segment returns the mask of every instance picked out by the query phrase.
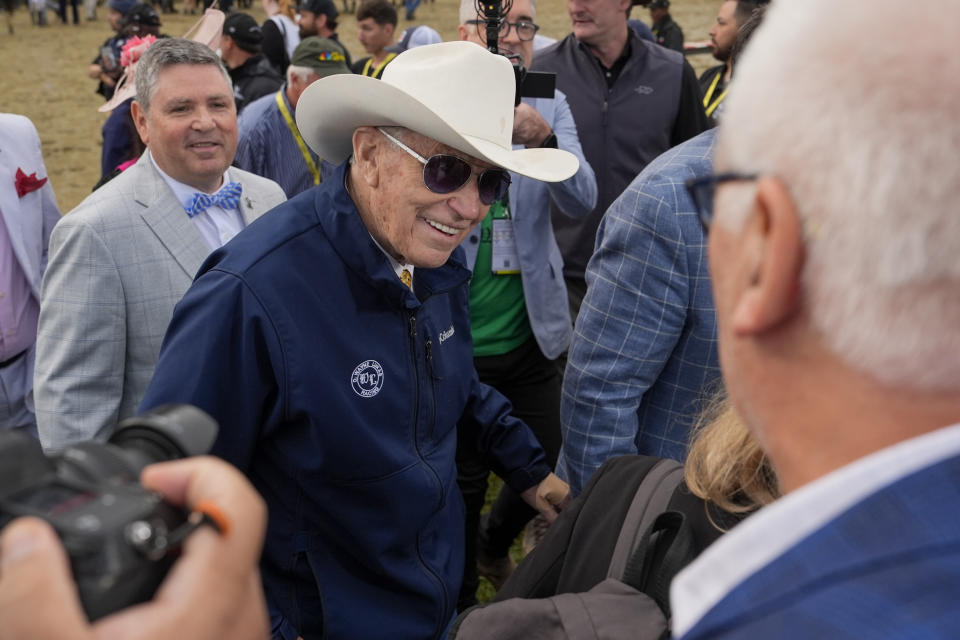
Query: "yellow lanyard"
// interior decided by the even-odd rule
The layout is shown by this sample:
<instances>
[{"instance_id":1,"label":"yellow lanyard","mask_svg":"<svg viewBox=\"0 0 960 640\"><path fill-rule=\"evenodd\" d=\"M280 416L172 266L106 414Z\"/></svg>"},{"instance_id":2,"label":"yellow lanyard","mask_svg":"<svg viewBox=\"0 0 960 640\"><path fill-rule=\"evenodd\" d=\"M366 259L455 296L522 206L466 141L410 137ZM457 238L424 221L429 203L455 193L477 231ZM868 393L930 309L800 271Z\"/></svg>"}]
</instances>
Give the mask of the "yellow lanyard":
<instances>
[{"instance_id":1,"label":"yellow lanyard","mask_svg":"<svg viewBox=\"0 0 960 640\"><path fill-rule=\"evenodd\" d=\"M309 150L297 127L295 122L281 95L282 89L275 96L277 104L286 123L298 146L312 176L315 185L321 184L321 176L316 164L312 158Z\"/></svg>"},{"instance_id":2,"label":"yellow lanyard","mask_svg":"<svg viewBox=\"0 0 960 640\"><path fill-rule=\"evenodd\" d=\"M722 76L725 72L725 70L721 70L715 77L707 91L703 101L703 105L706 109L706 115L710 117L727 95L728 89L726 89L711 103L710 101Z\"/></svg>"},{"instance_id":3,"label":"yellow lanyard","mask_svg":"<svg viewBox=\"0 0 960 640\"><path fill-rule=\"evenodd\" d=\"M375 78L379 78L383 68L398 54L394 53L389 53L382 63L381 63L374 68L372 73L370 73L373 60L372 56L363 67L362 75Z\"/></svg>"}]
</instances>

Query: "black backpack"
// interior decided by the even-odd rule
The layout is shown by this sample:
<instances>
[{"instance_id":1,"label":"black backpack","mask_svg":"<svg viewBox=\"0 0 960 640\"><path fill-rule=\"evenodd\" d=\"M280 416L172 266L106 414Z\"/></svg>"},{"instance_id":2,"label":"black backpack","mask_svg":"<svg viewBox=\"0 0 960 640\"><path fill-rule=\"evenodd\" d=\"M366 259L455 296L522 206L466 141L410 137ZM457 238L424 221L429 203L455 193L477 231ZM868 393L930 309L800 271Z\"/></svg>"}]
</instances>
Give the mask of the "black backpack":
<instances>
[{"instance_id":1,"label":"black backpack","mask_svg":"<svg viewBox=\"0 0 960 640\"><path fill-rule=\"evenodd\" d=\"M672 497L684 478L680 463L641 456L626 456L608 461L595 473L585 490L557 519L533 553L524 560L491 603L473 607L462 613L451 627L448 638L459 640L494 638L498 640L609 639L656 639L669 637L669 586L674 576L698 554L686 516L679 511L666 511Z\"/></svg>"}]
</instances>

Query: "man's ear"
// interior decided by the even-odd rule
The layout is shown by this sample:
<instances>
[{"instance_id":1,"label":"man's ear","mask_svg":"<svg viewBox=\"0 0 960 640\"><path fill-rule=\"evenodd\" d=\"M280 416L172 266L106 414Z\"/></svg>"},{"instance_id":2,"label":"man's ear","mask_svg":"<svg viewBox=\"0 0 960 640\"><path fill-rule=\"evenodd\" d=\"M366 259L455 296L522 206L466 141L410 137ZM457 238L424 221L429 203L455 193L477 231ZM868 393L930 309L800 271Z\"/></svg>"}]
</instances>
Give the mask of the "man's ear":
<instances>
[{"instance_id":1,"label":"man's ear","mask_svg":"<svg viewBox=\"0 0 960 640\"><path fill-rule=\"evenodd\" d=\"M131 116L138 134L144 145L149 146L149 141L148 128L146 123L147 117L146 112L136 99L131 104Z\"/></svg>"},{"instance_id":2,"label":"man's ear","mask_svg":"<svg viewBox=\"0 0 960 640\"><path fill-rule=\"evenodd\" d=\"M748 261L750 281L737 302L732 318L734 331L739 334L756 334L772 329L794 316L799 299L801 274L804 261L804 245L802 229L794 202L783 183L775 177L758 178L754 203L755 215L747 222L744 232L748 237L742 245L748 254L743 258Z\"/></svg>"},{"instance_id":3,"label":"man's ear","mask_svg":"<svg viewBox=\"0 0 960 640\"><path fill-rule=\"evenodd\" d=\"M460 23L457 28L459 40L464 41L469 40L469 32L467 31L468 27Z\"/></svg>"},{"instance_id":4,"label":"man's ear","mask_svg":"<svg viewBox=\"0 0 960 640\"><path fill-rule=\"evenodd\" d=\"M379 186L379 169L380 155L377 148L385 138L373 127L365 126L356 128L353 134L353 150L354 162L351 171L356 173L358 178L373 189Z\"/></svg>"}]
</instances>

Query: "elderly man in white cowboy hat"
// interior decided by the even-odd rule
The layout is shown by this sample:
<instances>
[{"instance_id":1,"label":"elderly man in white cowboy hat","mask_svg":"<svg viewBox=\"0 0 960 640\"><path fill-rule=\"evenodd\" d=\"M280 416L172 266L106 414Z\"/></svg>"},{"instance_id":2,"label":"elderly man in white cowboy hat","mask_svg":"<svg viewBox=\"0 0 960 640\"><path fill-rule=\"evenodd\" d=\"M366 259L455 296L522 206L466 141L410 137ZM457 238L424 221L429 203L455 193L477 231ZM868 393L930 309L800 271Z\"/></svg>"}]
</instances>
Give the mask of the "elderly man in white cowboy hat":
<instances>
[{"instance_id":1,"label":"elderly man in white cowboy hat","mask_svg":"<svg viewBox=\"0 0 960 640\"><path fill-rule=\"evenodd\" d=\"M468 42L453 42L417 48L399 55L379 80L357 75L333 75L312 84L299 100L296 123L308 144L323 158L341 165L332 177L274 210L208 259L176 311L142 410L167 402L192 402L214 415L222 427L213 451L243 469L266 499L270 512L262 569L275 638L440 638L453 617L463 564L463 510L454 461L457 437L472 439L507 483L550 520L567 497L568 487L550 472L542 450L525 424L510 416L510 405L499 393L479 382L472 363L467 271L458 245L509 187L509 171L548 181L565 180L578 169L574 155L551 148L511 149L514 84L511 63Z\"/></svg>"}]
</instances>

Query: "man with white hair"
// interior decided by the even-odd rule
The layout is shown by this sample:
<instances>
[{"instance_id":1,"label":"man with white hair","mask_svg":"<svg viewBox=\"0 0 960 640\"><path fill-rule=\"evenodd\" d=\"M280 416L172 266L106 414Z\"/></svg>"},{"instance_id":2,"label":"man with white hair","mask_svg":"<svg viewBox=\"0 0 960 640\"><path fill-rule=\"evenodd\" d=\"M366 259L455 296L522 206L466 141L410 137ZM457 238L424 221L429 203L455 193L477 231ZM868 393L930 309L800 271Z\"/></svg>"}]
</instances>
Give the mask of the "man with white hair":
<instances>
[{"instance_id":1,"label":"man with white hair","mask_svg":"<svg viewBox=\"0 0 960 640\"><path fill-rule=\"evenodd\" d=\"M319 156L308 148L296 124L296 109L300 97L307 87L321 78L329 75L350 73L342 48L332 40L311 36L302 40L295 50L286 74L286 82L278 91L262 97L248 104L239 120L239 136L235 165L254 174L271 179L279 184L288 198L292 197L320 183L332 167Z\"/></svg>"},{"instance_id":2,"label":"man with white hair","mask_svg":"<svg viewBox=\"0 0 960 640\"><path fill-rule=\"evenodd\" d=\"M514 491L551 520L569 490L550 470L528 426L511 416L507 399L479 381L473 366L468 301L469 279L459 244L509 188L511 171L546 181L564 180L577 171L576 156L560 149L511 149L514 71L507 60L470 43L454 42L415 48L396 57L379 80L351 73L319 79L301 95L296 119L305 139L320 155L342 165L320 186L296 197L208 260L178 309L168 331L157 371L142 405L145 409L169 402L187 402L205 409L222 427L212 451L244 470L267 501L270 515L262 567L275 638L441 638L454 615L463 566L463 502L456 485L455 453L458 437L472 439Z\"/></svg>"},{"instance_id":3,"label":"man with white hair","mask_svg":"<svg viewBox=\"0 0 960 640\"><path fill-rule=\"evenodd\" d=\"M954 0L929 0L921 12L904 12L899 0L774 2L765 23L737 69L737 89L729 96L716 151L715 174L690 184L709 232L710 267L718 315L720 363L732 402L769 456L785 495L722 538L673 582L671 598L676 635L686 638L948 638L960 629L960 529L956 526L960 500L960 256L960 166L957 162L960 60L952 49L960 37L960 6ZM872 34L873 42L848 38L852 29ZM901 38L903 33L924 33L922 40Z\"/></svg>"}]
</instances>

